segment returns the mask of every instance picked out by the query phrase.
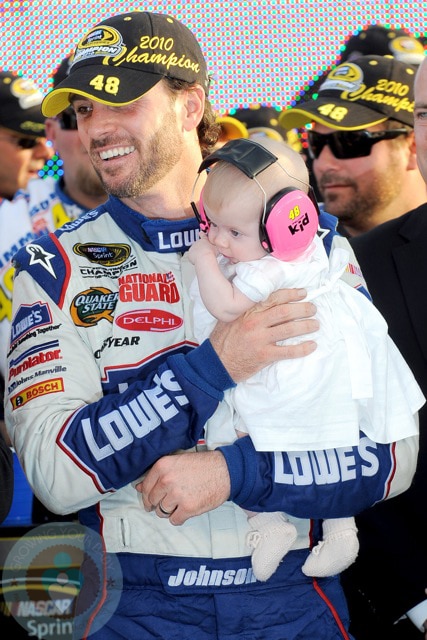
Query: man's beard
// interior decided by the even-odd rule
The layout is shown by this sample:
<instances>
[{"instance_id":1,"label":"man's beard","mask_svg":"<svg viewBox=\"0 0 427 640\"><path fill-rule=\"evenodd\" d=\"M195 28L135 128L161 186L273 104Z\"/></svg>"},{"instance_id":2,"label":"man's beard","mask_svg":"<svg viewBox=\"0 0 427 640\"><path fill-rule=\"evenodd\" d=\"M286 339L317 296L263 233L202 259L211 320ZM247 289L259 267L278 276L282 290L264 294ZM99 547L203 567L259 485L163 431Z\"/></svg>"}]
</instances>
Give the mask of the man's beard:
<instances>
[{"instance_id":1,"label":"man's beard","mask_svg":"<svg viewBox=\"0 0 427 640\"><path fill-rule=\"evenodd\" d=\"M349 191L344 199L341 195L333 193L323 198L324 207L326 211L337 217L341 223L358 228L369 227L369 221L380 211L393 201L401 187L397 175L394 181L391 176L389 181L383 173L369 178L369 188L362 184L361 189L357 181L347 178L345 182ZM320 194L327 183L327 179L320 180L319 186ZM390 176L396 175L390 172ZM389 169L393 169L392 164ZM344 182L341 177L340 182Z\"/></svg>"},{"instance_id":2,"label":"man's beard","mask_svg":"<svg viewBox=\"0 0 427 640\"><path fill-rule=\"evenodd\" d=\"M133 173L123 179L117 185L111 184L101 176L105 190L110 194L119 198L135 198L145 193L166 176L177 163L181 156L183 144L182 138L178 135L175 113L171 111L164 119L161 128L145 142L144 147L141 151L141 160L137 173Z\"/></svg>"}]
</instances>

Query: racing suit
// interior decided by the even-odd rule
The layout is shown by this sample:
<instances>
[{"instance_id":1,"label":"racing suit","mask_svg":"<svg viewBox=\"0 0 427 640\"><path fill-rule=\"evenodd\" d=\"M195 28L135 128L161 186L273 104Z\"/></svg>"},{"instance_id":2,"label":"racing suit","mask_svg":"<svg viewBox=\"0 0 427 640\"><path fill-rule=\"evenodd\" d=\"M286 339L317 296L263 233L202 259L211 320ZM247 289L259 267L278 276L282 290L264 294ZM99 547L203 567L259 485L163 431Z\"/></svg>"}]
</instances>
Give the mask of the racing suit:
<instances>
[{"instance_id":1,"label":"racing suit","mask_svg":"<svg viewBox=\"0 0 427 640\"><path fill-rule=\"evenodd\" d=\"M4 199L0 202L0 357L0 373L4 376L5 372L7 347L9 340L10 325L12 310L12 292L13 270L11 259L14 254L31 240L56 229L66 222L73 220L87 210L69 198L64 192L62 186L62 179L56 180L51 177L30 180L25 190L19 190L11 201Z\"/></svg>"},{"instance_id":2,"label":"racing suit","mask_svg":"<svg viewBox=\"0 0 427 640\"><path fill-rule=\"evenodd\" d=\"M69 198L63 188L63 178L57 180L52 177L30 179L25 190L18 190L12 200L4 199L0 201L0 375L3 381L7 380L6 369L6 357L9 339L12 310L12 291L14 270L11 261L14 254L31 240L55 230L67 222L75 219L88 210ZM13 504L8 520L3 524L9 525L15 522L15 516L19 522L32 518L33 501L26 481L22 485L19 478L22 473L14 452L15 482ZM0 410L0 420L4 420L2 400ZM23 504L27 505L26 513L21 513ZM42 508L39 517L44 517L47 515ZM1 384L1 396L3 400L3 384ZM13 511L16 504L17 512Z\"/></svg>"},{"instance_id":3,"label":"racing suit","mask_svg":"<svg viewBox=\"0 0 427 640\"><path fill-rule=\"evenodd\" d=\"M305 577L300 569L319 530L317 519L348 516L407 488L416 469L417 437L386 445L374 444L363 433L358 447L306 453L256 452L248 437L222 448L231 478L231 501L176 528L153 512L145 512L132 484L157 458L180 449L198 448L206 421L214 413L226 390L234 385L208 340L197 346L192 331L188 287L195 273L184 252L199 235L196 220L149 220L112 196L106 204L18 251L15 261L16 275L5 409L8 429L33 489L49 509L61 513L79 510L81 522L102 534L107 551L118 555L123 573L123 588L118 606L100 631L89 636L93 639L127 638L276 640L348 638L346 607L337 576L318 580ZM286 511L299 531L297 542L268 583L258 583L252 575L250 553L244 542L249 527L242 507L255 510ZM327 249L334 242L330 216L320 221ZM356 265L350 266L346 276L357 286L364 287Z\"/></svg>"}]
</instances>

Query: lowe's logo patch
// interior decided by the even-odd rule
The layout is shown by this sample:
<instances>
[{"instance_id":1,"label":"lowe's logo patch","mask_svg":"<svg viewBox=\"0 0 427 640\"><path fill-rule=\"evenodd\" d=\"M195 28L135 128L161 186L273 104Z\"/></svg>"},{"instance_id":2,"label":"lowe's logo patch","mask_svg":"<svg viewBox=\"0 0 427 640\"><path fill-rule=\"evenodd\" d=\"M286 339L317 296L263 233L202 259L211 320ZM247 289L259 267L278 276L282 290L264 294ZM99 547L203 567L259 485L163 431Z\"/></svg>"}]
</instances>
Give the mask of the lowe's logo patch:
<instances>
[{"instance_id":1,"label":"lowe's logo patch","mask_svg":"<svg viewBox=\"0 0 427 640\"><path fill-rule=\"evenodd\" d=\"M11 346L30 331L36 328L51 324L52 320L50 311L48 305L40 302L38 302L31 305L21 305L18 310L12 323L11 332Z\"/></svg>"}]
</instances>

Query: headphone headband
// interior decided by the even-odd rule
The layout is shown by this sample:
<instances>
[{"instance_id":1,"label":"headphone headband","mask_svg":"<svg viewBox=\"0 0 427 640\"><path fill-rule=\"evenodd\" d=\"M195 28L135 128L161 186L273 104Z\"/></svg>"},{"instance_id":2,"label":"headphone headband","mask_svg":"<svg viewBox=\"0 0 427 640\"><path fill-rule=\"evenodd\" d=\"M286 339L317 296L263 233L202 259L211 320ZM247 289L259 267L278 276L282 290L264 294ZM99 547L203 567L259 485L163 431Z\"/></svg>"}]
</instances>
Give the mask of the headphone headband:
<instances>
[{"instance_id":1,"label":"headphone headband","mask_svg":"<svg viewBox=\"0 0 427 640\"><path fill-rule=\"evenodd\" d=\"M250 139L245 138L230 141L206 157L201 164L198 171L199 174L209 166L218 161L224 160L234 165L251 179L256 177L260 173L273 164L278 161L277 157L258 143Z\"/></svg>"},{"instance_id":2,"label":"headphone headband","mask_svg":"<svg viewBox=\"0 0 427 640\"><path fill-rule=\"evenodd\" d=\"M225 161L235 166L248 177L257 183L264 196L264 208L260 221L259 231L261 244L268 253L281 260L295 260L309 248L318 229L318 210L317 203L310 185L289 174L275 155L254 140L242 138L231 140L205 158L199 167L198 174L217 161ZM281 190L267 201L267 195L261 184L255 177L276 162L282 170L288 177L300 182L308 187L308 195L303 191L294 187L288 187ZM199 202L200 212L192 200L191 205L203 231L208 232L210 223L203 206L202 195Z\"/></svg>"}]
</instances>

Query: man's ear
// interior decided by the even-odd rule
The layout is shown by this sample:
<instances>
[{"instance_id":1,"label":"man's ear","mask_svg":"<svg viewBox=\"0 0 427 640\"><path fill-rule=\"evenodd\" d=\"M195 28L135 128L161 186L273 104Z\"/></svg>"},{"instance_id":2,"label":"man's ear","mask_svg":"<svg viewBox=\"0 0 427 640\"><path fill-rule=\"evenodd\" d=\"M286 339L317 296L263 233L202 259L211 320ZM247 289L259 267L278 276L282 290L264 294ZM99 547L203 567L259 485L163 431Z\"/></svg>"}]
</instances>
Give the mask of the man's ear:
<instances>
[{"instance_id":1,"label":"man's ear","mask_svg":"<svg viewBox=\"0 0 427 640\"><path fill-rule=\"evenodd\" d=\"M184 106L185 110L184 115L184 129L189 131L196 128L202 119L203 118L205 103L205 96L204 89L199 85L195 85L187 90L185 93L185 99Z\"/></svg>"},{"instance_id":2,"label":"man's ear","mask_svg":"<svg viewBox=\"0 0 427 640\"><path fill-rule=\"evenodd\" d=\"M53 119L51 118L47 118L45 122L45 136L48 140L52 142L53 148L55 148L55 124Z\"/></svg>"},{"instance_id":3,"label":"man's ear","mask_svg":"<svg viewBox=\"0 0 427 640\"><path fill-rule=\"evenodd\" d=\"M408 135L409 143L409 152L410 154L408 160L408 170L417 170L419 169L417 161L417 152L416 148L415 135L413 131Z\"/></svg>"}]
</instances>

